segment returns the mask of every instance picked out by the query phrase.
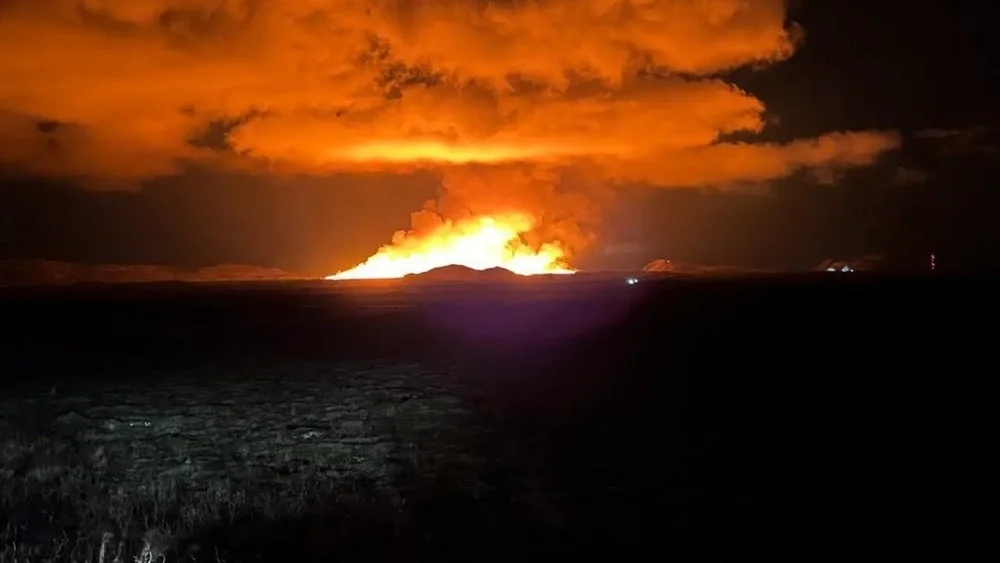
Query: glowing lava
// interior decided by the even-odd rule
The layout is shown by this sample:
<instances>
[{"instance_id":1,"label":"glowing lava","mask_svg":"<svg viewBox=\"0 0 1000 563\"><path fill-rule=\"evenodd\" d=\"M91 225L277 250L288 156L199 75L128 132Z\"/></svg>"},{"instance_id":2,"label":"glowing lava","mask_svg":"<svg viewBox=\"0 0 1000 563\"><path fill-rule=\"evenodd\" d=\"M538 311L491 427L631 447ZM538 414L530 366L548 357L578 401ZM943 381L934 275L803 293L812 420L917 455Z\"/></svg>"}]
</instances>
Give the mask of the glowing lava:
<instances>
[{"instance_id":1,"label":"glowing lava","mask_svg":"<svg viewBox=\"0 0 1000 563\"><path fill-rule=\"evenodd\" d=\"M533 228L534 222L528 215L511 214L500 216L481 217L459 222L446 221L432 232L417 236L403 231L397 232L392 243L384 246L363 263L351 269L326 277L327 280L372 279L400 278L409 274L419 274L439 267L458 265L478 270L500 267L521 275L552 274L571 274L575 271L566 267L564 250L557 244L546 243L536 249L525 243L519 236Z\"/></svg>"}]
</instances>

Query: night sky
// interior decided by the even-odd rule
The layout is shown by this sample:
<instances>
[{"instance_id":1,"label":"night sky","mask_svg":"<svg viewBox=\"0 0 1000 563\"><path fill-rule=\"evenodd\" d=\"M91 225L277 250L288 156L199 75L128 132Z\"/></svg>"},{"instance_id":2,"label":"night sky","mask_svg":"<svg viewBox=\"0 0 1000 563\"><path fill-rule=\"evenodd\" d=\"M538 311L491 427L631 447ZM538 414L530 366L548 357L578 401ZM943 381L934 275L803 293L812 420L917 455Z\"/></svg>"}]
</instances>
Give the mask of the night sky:
<instances>
[{"instance_id":1,"label":"night sky","mask_svg":"<svg viewBox=\"0 0 1000 563\"><path fill-rule=\"evenodd\" d=\"M677 182L610 173L586 180L610 189L596 243L581 252L577 262L584 266L639 266L655 258L772 268L807 269L825 259L877 253L899 267L920 266L933 251L941 269L978 270L995 268L992 251L1000 241L996 176L1000 154L996 142L998 77L985 46L992 40L987 3L884 0L865 2L802 0L788 7L788 18L804 28L804 40L787 61L743 66L719 75L764 102L766 127L759 133L722 133L726 142L785 142L843 131L896 131L901 142L864 165L804 167L776 177ZM224 263L242 263L319 274L355 265L410 224L410 214L441 192L441 170L433 165L422 170L344 169L272 166L262 168L228 162L260 153L235 147L227 134L239 129L238 116L216 116L212 130L189 142L232 158L201 161L194 158L177 167L157 168L108 183L82 163L68 173L55 160L69 151L48 141L49 161L27 167L13 128L24 121L0 120L7 137L0 147L0 258L36 258L97 263L154 263L193 267ZM0 69L30 60L46 35L27 41L9 24L0 23ZM0 113L24 118L29 91L0 92ZM33 136L71 127L68 120L35 114ZM616 255L607 248L632 241L641 251ZM67 71L59 67L38 71L48 78ZM53 95L68 100L78 95L69 88ZM86 152L66 158L100 159ZM710 157L701 166L714 166Z\"/></svg>"}]
</instances>

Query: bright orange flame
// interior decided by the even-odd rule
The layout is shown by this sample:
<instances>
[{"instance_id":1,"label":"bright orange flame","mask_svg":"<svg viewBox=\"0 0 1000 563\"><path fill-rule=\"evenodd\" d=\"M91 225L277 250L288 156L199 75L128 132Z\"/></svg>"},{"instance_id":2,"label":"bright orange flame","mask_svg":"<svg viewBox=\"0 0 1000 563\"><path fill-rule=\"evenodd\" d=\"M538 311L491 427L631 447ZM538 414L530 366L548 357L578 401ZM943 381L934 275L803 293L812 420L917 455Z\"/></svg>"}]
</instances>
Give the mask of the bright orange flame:
<instances>
[{"instance_id":1,"label":"bright orange flame","mask_svg":"<svg viewBox=\"0 0 1000 563\"><path fill-rule=\"evenodd\" d=\"M536 250L521 240L520 234L529 231L534 225L532 218L522 214L509 214L501 216L481 217L460 222L447 221L432 232L425 235L397 236L393 243L382 247L365 262L351 269L326 277L327 280L372 279L400 278L409 274L419 274L439 267L458 265L478 270L500 267L521 275L552 274L571 274L575 272L565 266L565 252L556 244L543 244Z\"/></svg>"}]
</instances>

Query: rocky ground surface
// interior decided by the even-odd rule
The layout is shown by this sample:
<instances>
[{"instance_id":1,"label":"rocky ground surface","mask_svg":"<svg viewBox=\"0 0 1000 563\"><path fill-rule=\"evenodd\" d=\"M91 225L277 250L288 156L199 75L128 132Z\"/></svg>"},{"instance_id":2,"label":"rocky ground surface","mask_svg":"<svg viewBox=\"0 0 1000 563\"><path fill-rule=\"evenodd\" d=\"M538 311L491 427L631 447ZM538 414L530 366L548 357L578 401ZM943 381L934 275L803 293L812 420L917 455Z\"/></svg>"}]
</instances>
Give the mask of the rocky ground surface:
<instances>
[{"instance_id":1,"label":"rocky ground surface","mask_svg":"<svg viewBox=\"0 0 1000 563\"><path fill-rule=\"evenodd\" d=\"M417 478L438 479L445 474L452 485L476 496L485 451L472 443L489 435L471 391L462 385L455 374L411 364L369 364L339 366L310 365L254 366L217 372L208 367L184 373L154 374L118 382L91 382L30 392L6 393L0 399L0 434L4 440L0 472L6 529L3 561L31 555L28 544L41 542L33 558L44 561L41 550L57 548L79 560L94 560L111 555L97 553L109 539L104 535L140 537L157 527L172 537L247 512L267 512L273 515L306 511L314 501L363 489L392 504L406 495L399 489ZM51 513L48 522L38 522L38 511ZM83 533L89 534L89 547L81 547ZM34 534L42 528L52 530L51 534ZM45 508L54 502L61 510Z\"/></svg>"}]
</instances>

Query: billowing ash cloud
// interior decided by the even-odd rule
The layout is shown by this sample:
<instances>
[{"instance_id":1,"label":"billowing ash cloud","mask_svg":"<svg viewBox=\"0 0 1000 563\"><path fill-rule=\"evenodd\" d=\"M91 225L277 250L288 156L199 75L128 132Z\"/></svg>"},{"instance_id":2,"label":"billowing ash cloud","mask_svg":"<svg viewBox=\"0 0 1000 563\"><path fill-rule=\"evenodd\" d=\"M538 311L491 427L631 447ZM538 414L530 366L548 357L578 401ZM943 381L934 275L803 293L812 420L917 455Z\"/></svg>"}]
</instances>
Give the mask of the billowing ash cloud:
<instances>
[{"instance_id":1,"label":"billowing ash cloud","mask_svg":"<svg viewBox=\"0 0 1000 563\"><path fill-rule=\"evenodd\" d=\"M358 167L382 169L420 164L535 162L599 164L608 174L671 186L778 178L804 166L863 165L898 142L894 135L877 132L839 133L782 146L717 143L720 133L762 130L763 103L714 76L722 70L788 58L796 47L797 30L786 22L784 0L72 0L8 0L0 5L0 153L4 160L35 172L128 179L167 173L182 160L224 159L217 150L194 143L213 123L253 115L230 131L225 161L235 166L233 154L268 161L271 168L317 171Z\"/></svg>"},{"instance_id":2,"label":"billowing ash cloud","mask_svg":"<svg viewBox=\"0 0 1000 563\"><path fill-rule=\"evenodd\" d=\"M792 56L801 34L787 19L783 0L7 0L0 2L0 162L27 172L89 179L92 185L113 187L173 171L191 161L248 169L321 173L337 170L408 171L421 166L445 169L445 195L433 212L495 208L514 205L545 209L545 227L588 239L568 209L590 218L595 199L553 189L553 173L584 169L590 179L642 181L668 187L765 181L786 176L799 169L865 165L899 143L893 132L840 132L783 145L720 142L726 133L762 131L764 103L720 78L727 69L780 61ZM213 129L224 142L200 142ZM415 216L416 227L427 222L427 209ZM502 193L518 200L499 201Z\"/></svg>"}]
</instances>

